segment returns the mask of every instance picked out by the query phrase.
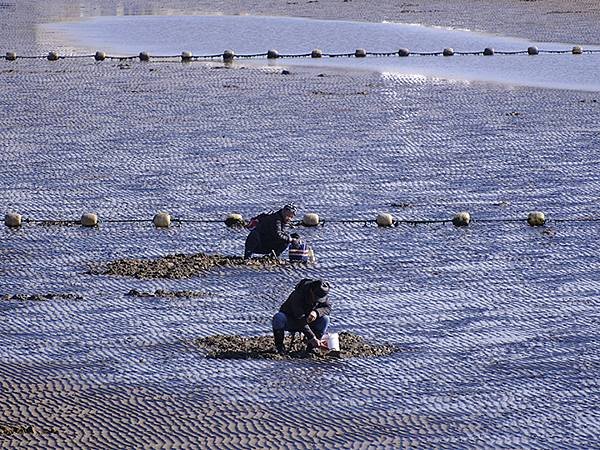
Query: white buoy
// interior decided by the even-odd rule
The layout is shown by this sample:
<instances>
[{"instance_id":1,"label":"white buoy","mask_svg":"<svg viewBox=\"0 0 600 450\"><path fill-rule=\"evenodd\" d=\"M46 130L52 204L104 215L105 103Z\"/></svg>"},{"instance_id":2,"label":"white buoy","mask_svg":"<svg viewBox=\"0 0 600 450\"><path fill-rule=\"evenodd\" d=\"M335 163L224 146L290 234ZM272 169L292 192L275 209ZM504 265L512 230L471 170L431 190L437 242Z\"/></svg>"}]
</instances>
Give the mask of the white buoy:
<instances>
[{"instance_id":1,"label":"white buoy","mask_svg":"<svg viewBox=\"0 0 600 450\"><path fill-rule=\"evenodd\" d=\"M153 221L154 225L158 228L167 228L170 226L171 222L171 217L169 213L165 212L159 212L154 216Z\"/></svg>"},{"instance_id":2,"label":"white buoy","mask_svg":"<svg viewBox=\"0 0 600 450\"><path fill-rule=\"evenodd\" d=\"M317 48L318 49L313 49L311 53L311 58L321 58L322 56L322 50Z\"/></svg>"},{"instance_id":3,"label":"white buoy","mask_svg":"<svg viewBox=\"0 0 600 450\"><path fill-rule=\"evenodd\" d=\"M545 224L546 218L545 220L545 215L543 212L539 211L533 211L528 214L528 216L527 221L529 225L533 227L537 226L541 226Z\"/></svg>"},{"instance_id":4,"label":"white buoy","mask_svg":"<svg viewBox=\"0 0 600 450\"><path fill-rule=\"evenodd\" d=\"M319 215L315 213L305 213L303 217L302 222L305 226L309 226L310 227L319 225L320 221Z\"/></svg>"},{"instance_id":5,"label":"white buoy","mask_svg":"<svg viewBox=\"0 0 600 450\"><path fill-rule=\"evenodd\" d=\"M150 60L150 57L148 53L144 51L141 51L138 56L140 61L147 62Z\"/></svg>"},{"instance_id":6,"label":"white buoy","mask_svg":"<svg viewBox=\"0 0 600 450\"><path fill-rule=\"evenodd\" d=\"M443 56L452 56L454 55L454 51L453 48L445 48L443 51Z\"/></svg>"},{"instance_id":7,"label":"white buoy","mask_svg":"<svg viewBox=\"0 0 600 450\"><path fill-rule=\"evenodd\" d=\"M8 52L7 52L5 56L6 60L11 61L15 61L17 58L17 56L15 52L10 51Z\"/></svg>"},{"instance_id":8,"label":"white buoy","mask_svg":"<svg viewBox=\"0 0 600 450\"><path fill-rule=\"evenodd\" d=\"M367 54L366 50L362 48L359 48L355 50L355 57L358 58L366 57L367 55Z\"/></svg>"},{"instance_id":9,"label":"white buoy","mask_svg":"<svg viewBox=\"0 0 600 450\"><path fill-rule=\"evenodd\" d=\"M82 226L87 227L93 227L98 225L98 215L94 213L84 213L81 217L80 222Z\"/></svg>"},{"instance_id":10,"label":"white buoy","mask_svg":"<svg viewBox=\"0 0 600 450\"><path fill-rule=\"evenodd\" d=\"M58 53L54 51L50 51L47 56L48 61L56 61L60 58L59 57Z\"/></svg>"},{"instance_id":11,"label":"white buoy","mask_svg":"<svg viewBox=\"0 0 600 450\"><path fill-rule=\"evenodd\" d=\"M407 48L400 48L398 51L398 55L401 57L406 57L410 55L410 50Z\"/></svg>"},{"instance_id":12,"label":"white buoy","mask_svg":"<svg viewBox=\"0 0 600 450\"><path fill-rule=\"evenodd\" d=\"M20 214L16 213L7 213L5 216L5 226L13 228L20 227L22 223L22 218Z\"/></svg>"},{"instance_id":13,"label":"white buoy","mask_svg":"<svg viewBox=\"0 0 600 450\"><path fill-rule=\"evenodd\" d=\"M528 47L527 51L529 55L538 55L539 53L539 51L537 47L535 46L531 46L529 47Z\"/></svg>"},{"instance_id":14,"label":"white buoy","mask_svg":"<svg viewBox=\"0 0 600 450\"><path fill-rule=\"evenodd\" d=\"M572 54L577 55L581 55L583 52L583 48L580 46L574 46L572 49Z\"/></svg>"},{"instance_id":15,"label":"white buoy","mask_svg":"<svg viewBox=\"0 0 600 450\"><path fill-rule=\"evenodd\" d=\"M461 227L469 225L471 218L469 212L463 211L458 213L453 217L452 221L453 225L457 227Z\"/></svg>"},{"instance_id":16,"label":"white buoy","mask_svg":"<svg viewBox=\"0 0 600 450\"><path fill-rule=\"evenodd\" d=\"M495 52L494 48L488 47L484 49L483 54L483 55L488 56L492 56L496 53Z\"/></svg>"},{"instance_id":17,"label":"white buoy","mask_svg":"<svg viewBox=\"0 0 600 450\"><path fill-rule=\"evenodd\" d=\"M267 53L267 58L270 59L275 59L279 58L279 53L278 51L274 49L269 49Z\"/></svg>"},{"instance_id":18,"label":"white buoy","mask_svg":"<svg viewBox=\"0 0 600 450\"><path fill-rule=\"evenodd\" d=\"M376 218L376 222L378 226L383 227L389 227L393 225L393 218L391 214L387 213L379 213Z\"/></svg>"},{"instance_id":19,"label":"white buoy","mask_svg":"<svg viewBox=\"0 0 600 450\"><path fill-rule=\"evenodd\" d=\"M229 49L228 49L223 52L223 61L226 62L232 62L235 56L235 52L233 50Z\"/></svg>"},{"instance_id":20,"label":"white buoy","mask_svg":"<svg viewBox=\"0 0 600 450\"><path fill-rule=\"evenodd\" d=\"M96 51L94 57L96 61L104 61L106 58L106 53L103 51Z\"/></svg>"},{"instance_id":21,"label":"white buoy","mask_svg":"<svg viewBox=\"0 0 600 450\"><path fill-rule=\"evenodd\" d=\"M181 58L182 62L188 62L192 60L193 56L193 55L191 51L183 51L181 54Z\"/></svg>"}]
</instances>

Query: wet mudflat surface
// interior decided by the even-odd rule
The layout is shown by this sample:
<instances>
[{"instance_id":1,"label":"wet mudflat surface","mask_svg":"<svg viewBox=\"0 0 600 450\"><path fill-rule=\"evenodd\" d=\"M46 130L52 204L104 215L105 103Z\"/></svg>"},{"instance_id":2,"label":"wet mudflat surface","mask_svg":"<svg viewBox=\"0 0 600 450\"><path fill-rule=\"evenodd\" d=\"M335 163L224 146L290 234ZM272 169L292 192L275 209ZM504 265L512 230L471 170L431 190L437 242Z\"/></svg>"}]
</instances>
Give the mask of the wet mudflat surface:
<instances>
[{"instance_id":1,"label":"wet mudflat surface","mask_svg":"<svg viewBox=\"0 0 600 450\"><path fill-rule=\"evenodd\" d=\"M0 128L2 166L0 204L34 219L78 219L84 211L96 211L103 221L98 228L26 225L17 230L0 227L0 292L10 297L0 302L1 447L10 448L370 448L595 448L599 446L599 257L598 106L598 94L438 80L412 76L292 70L287 76L277 69L217 68L205 65L25 61L1 62L3 124ZM290 201L326 219L372 219L379 210L404 219L448 219L459 210L471 211L474 223L460 230L448 223L406 224L383 230L370 223L327 223L322 227L299 230L317 251L316 265L216 269L188 278L140 278L89 273L89 263L106 264L119 260L158 260L172 254L241 256L246 233L217 223L186 223L159 231L149 221L159 209L182 219L221 219L234 210L247 217ZM401 351L370 358L215 359L187 343L220 335L243 341L262 335L268 344L272 317L299 278L322 277L333 283L332 331L360 336L371 346L392 345ZM530 228L523 220L532 209L544 210L550 220L544 227ZM553 34L544 21L551 2L521 2L525 8L541 7L539 35ZM561 33L586 29L563 13ZM22 300L44 294L80 295L80 301L58 297L37 301ZM405 9L449 9L434 2ZM487 22L480 9L473 20ZM52 1L47 14L62 6ZM113 223L109 219L148 221ZM248 11L263 6L249 2Z\"/></svg>"}]
</instances>

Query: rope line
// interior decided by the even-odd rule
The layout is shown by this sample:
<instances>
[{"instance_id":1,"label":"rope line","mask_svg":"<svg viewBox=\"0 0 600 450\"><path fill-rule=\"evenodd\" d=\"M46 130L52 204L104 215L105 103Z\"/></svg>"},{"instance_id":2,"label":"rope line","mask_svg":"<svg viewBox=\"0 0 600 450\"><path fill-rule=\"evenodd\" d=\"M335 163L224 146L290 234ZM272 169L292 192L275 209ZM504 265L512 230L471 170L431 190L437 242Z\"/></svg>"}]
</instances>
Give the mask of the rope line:
<instances>
[{"instance_id":1,"label":"rope line","mask_svg":"<svg viewBox=\"0 0 600 450\"><path fill-rule=\"evenodd\" d=\"M81 220L77 219L41 219L23 218L22 223L45 225L74 225L81 224ZM393 219L393 226L397 226L403 224L441 224L454 222L452 218L446 218L442 219ZM323 226L326 224L362 224L377 223L376 219L322 219L317 226ZM471 223L508 223L527 222L528 218L471 218ZM600 217L588 216L590 217L556 218L552 218L546 219L546 223L551 222L559 223L572 222L600 222ZM225 219L189 219L171 218L172 223L185 224L205 223L206 224L224 223ZM154 219L102 219L98 218L98 223L113 223L117 224L126 223L152 223ZM294 226L306 226L302 220L290 222Z\"/></svg>"},{"instance_id":2,"label":"rope line","mask_svg":"<svg viewBox=\"0 0 600 450\"><path fill-rule=\"evenodd\" d=\"M313 52L308 53L288 54L280 54L275 52L275 56L271 56L272 59L306 58L310 57L317 58L327 58L354 57L358 58L366 56L377 57L387 57L398 56L401 51L406 49L401 49L396 51L380 51L370 52L366 51L359 56L357 52L337 53L319 53L317 57ZM196 61L207 59L224 58L224 53L199 55L152 55L142 52L148 59L164 59L168 60L175 59L183 59L187 61ZM600 49L583 49L579 47L575 47L571 50L539 50L535 49L537 54L593 54L600 53ZM5 55L0 56L0 58L9 61L13 61L19 59L49 59L50 54L44 55L18 55L13 52L9 52ZM258 53L238 54L233 53L226 59L244 59L265 58L269 58L269 52L256 52ZM137 55L119 56L109 55L103 54L99 60L127 60L142 59L142 54ZM82 55L56 55L57 59L75 59L98 58L98 54L86 54ZM440 56L444 55L444 51L416 52L408 51L408 54L400 56ZM493 54L498 55L518 55L529 54L529 50L504 51L500 50L493 50ZM476 56L485 55L485 50L480 51L454 51L452 55L463 56Z\"/></svg>"}]
</instances>

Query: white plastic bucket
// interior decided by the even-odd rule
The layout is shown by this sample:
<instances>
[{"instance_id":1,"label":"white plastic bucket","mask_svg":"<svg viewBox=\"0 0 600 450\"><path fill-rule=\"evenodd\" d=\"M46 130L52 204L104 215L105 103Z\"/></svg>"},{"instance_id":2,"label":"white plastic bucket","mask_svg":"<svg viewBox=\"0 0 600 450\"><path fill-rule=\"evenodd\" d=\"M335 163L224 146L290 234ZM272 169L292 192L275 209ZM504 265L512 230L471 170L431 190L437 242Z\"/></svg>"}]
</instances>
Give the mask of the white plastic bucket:
<instances>
[{"instance_id":1,"label":"white plastic bucket","mask_svg":"<svg viewBox=\"0 0 600 450\"><path fill-rule=\"evenodd\" d=\"M325 336L328 350L333 351L340 351L339 342L339 334L337 333L330 333Z\"/></svg>"}]
</instances>

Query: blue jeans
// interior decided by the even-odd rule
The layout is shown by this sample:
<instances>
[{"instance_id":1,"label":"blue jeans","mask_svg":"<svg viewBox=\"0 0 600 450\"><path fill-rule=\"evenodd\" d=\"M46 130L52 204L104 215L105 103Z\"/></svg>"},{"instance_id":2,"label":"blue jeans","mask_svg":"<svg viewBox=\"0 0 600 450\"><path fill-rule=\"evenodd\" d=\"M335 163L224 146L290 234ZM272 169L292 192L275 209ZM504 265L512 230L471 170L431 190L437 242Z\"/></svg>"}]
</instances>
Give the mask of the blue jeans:
<instances>
[{"instance_id":1,"label":"blue jeans","mask_svg":"<svg viewBox=\"0 0 600 450\"><path fill-rule=\"evenodd\" d=\"M272 321L273 331L281 330L293 332L302 332L302 327L297 327L298 324L294 324L295 320L289 320L286 314L282 312L277 312L274 316ZM319 340L325 333L326 333L330 323L330 318L326 315L318 318L308 325Z\"/></svg>"}]
</instances>

